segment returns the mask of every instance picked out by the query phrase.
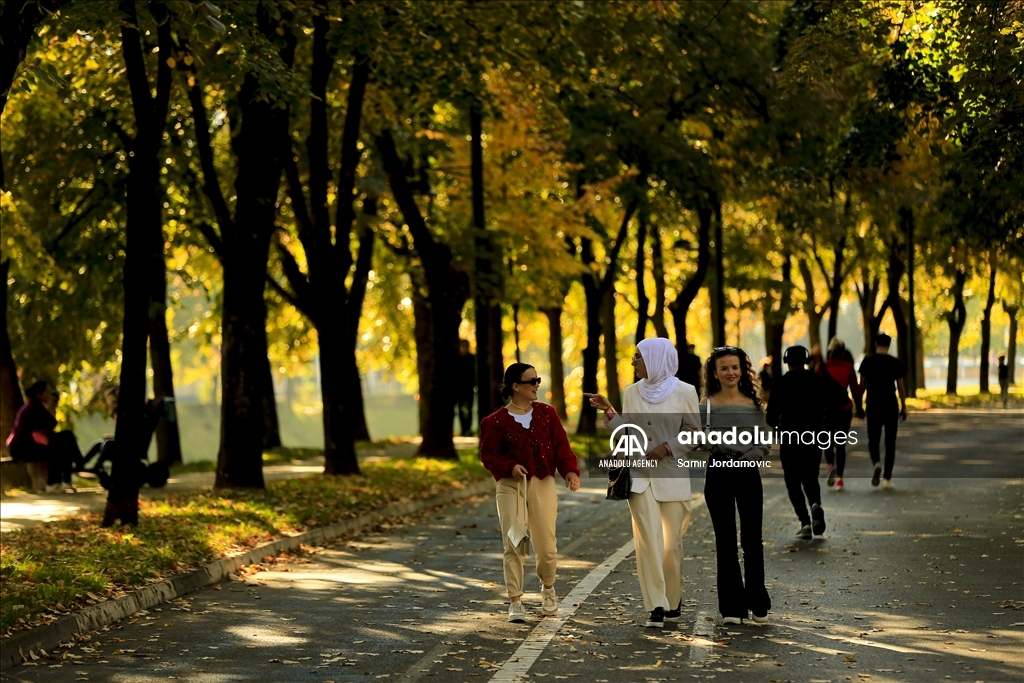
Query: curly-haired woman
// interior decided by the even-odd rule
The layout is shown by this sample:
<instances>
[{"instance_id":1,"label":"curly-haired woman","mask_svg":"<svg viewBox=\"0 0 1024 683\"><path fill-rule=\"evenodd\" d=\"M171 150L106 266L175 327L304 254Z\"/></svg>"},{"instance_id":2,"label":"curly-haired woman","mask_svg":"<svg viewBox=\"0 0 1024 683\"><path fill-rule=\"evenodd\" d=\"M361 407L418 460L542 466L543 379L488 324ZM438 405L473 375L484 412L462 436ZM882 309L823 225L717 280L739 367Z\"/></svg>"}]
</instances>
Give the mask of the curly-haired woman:
<instances>
[{"instance_id":1,"label":"curly-haired woman","mask_svg":"<svg viewBox=\"0 0 1024 683\"><path fill-rule=\"evenodd\" d=\"M751 612L755 623L766 623L771 601L764 583L764 561L762 536L763 490L758 467L728 462L764 460L770 449L770 444L761 443L768 430L758 391L756 374L748 355L737 346L715 348L705 364L705 396L700 405L701 422L709 433L708 442L725 440L712 438L709 432L728 432L737 427L736 443L712 445L706 473L704 495L716 536L717 564L717 588L719 607L725 624L740 624ZM743 549L744 570L741 575L736 539L736 511L740 517L740 544Z\"/></svg>"},{"instance_id":2,"label":"curly-haired woman","mask_svg":"<svg viewBox=\"0 0 1024 683\"><path fill-rule=\"evenodd\" d=\"M519 510L525 507L526 521L536 558L536 572L542 583L542 610L545 615L557 614L557 599L554 585L557 567L556 527L557 493L554 475L560 473L570 491L578 491L580 484L578 463L554 407L537 401L537 393L541 380L533 366L514 362L505 372L501 395L507 404L482 420L480 426L480 459L496 480L496 504L503 540L503 556L504 576L510 604L508 621L518 623L525 622L526 610L522 603L526 541L514 546L507 533L519 516Z\"/></svg>"}]
</instances>

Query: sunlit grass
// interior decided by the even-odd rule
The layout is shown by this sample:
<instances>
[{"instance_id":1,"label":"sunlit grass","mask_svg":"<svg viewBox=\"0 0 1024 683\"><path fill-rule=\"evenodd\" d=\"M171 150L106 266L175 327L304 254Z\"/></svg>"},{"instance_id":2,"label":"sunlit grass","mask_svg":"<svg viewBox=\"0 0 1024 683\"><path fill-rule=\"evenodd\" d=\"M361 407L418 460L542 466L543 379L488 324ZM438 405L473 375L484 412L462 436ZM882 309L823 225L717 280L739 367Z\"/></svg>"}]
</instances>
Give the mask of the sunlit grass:
<instances>
[{"instance_id":1,"label":"sunlit grass","mask_svg":"<svg viewBox=\"0 0 1024 683\"><path fill-rule=\"evenodd\" d=\"M926 389L917 389L917 398L908 398L908 405L915 409L970 407L1000 408L1002 404L999 385L995 384L991 385L989 394L980 394L979 385L958 386L957 395L953 396L947 395L944 386ZM1024 383L1009 387L1009 406L1019 408L1024 406Z\"/></svg>"},{"instance_id":2,"label":"sunlit grass","mask_svg":"<svg viewBox=\"0 0 1024 683\"><path fill-rule=\"evenodd\" d=\"M397 459L362 464L363 475L352 477L309 477L270 483L265 491L243 490L221 490L171 495L165 500L140 501L140 525L133 529L101 529L99 513L91 513L5 534L0 542L0 632L28 627L104 597L114 597L120 593L206 563L221 556L241 552L283 534L289 534L351 518L380 507L452 489L489 476L478 461L476 449L464 449L458 461L442 461L419 458Z\"/></svg>"}]
</instances>

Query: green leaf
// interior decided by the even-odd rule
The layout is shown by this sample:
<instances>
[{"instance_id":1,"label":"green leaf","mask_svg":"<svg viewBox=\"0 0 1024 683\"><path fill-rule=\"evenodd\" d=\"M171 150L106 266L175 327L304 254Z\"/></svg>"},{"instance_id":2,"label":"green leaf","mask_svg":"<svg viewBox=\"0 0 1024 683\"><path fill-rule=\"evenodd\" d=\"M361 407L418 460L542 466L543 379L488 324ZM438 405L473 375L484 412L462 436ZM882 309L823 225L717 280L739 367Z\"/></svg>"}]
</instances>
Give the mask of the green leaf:
<instances>
[{"instance_id":1,"label":"green leaf","mask_svg":"<svg viewBox=\"0 0 1024 683\"><path fill-rule=\"evenodd\" d=\"M220 34L226 33L226 28L224 24L214 17L209 15L204 18L206 23L215 31Z\"/></svg>"}]
</instances>

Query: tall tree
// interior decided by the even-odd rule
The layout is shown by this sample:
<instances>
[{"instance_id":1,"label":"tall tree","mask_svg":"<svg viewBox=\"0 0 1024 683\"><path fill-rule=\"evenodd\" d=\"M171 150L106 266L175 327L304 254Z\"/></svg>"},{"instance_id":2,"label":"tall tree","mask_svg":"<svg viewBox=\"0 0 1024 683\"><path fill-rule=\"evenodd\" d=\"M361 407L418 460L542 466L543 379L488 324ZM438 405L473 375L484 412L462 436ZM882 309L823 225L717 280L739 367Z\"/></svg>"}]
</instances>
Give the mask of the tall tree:
<instances>
[{"instance_id":1,"label":"tall tree","mask_svg":"<svg viewBox=\"0 0 1024 683\"><path fill-rule=\"evenodd\" d=\"M462 307L469 296L468 275L454 266L452 249L433 235L416 201L407 173L407 167L399 153L392 131L385 130L376 137L376 143L392 193L412 236L412 244L423 272L428 297L424 304L429 308L430 340L429 348L435 370L426 377L421 376L421 411L425 411L422 427L423 438L418 452L433 458L457 459L453 438L453 421L456 398L453 384L436 376L436 368L456 368Z\"/></svg>"},{"instance_id":2,"label":"tall tree","mask_svg":"<svg viewBox=\"0 0 1024 683\"><path fill-rule=\"evenodd\" d=\"M373 231L367 228L359 231L357 253L353 259L352 243L358 227L355 207L357 171L363 153L358 147L363 108L372 67L364 53L357 49L351 56L344 122L341 128L338 174L334 182L336 197L334 220L330 215L331 166L328 155L331 146L328 107L328 85L339 56L337 46L331 40L327 4L318 2L313 18L312 63L310 73L309 133L304 144L309 171L309 199L308 203L294 156L284 163L289 194L307 264L308 275L302 272L290 250L282 246L279 250L291 290L289 298L313 323L318 332L325 445L325 474L359 474L354 439L368 439L360 378L355 356L359 321L373 254ZM374 206L375 199L368 197L363 209Z\"/></svg>"},{"instance_id":3,"label":"tall tree","mask_svg":"<svg viewBox=\"0 0 1024 683\"><path fill-rule=\"evenodd\" d=\"M263 91L260 75L253 71L246 72L234 98L231 146L237 169L234 182L234 212L224 196L211 140L211 128L195 58L183 59L194 123L197 153L202 171L201 189L206 196L218 228L200 225L224 266L221 381L222 391L220 446L215 487L264 487L262 463L267 352L265 291L271 238L276 228L276 208L283 167L291 152L286 144L290 113L275 90ZM289 14L260 1L254 8L256 30L251 35L267 43L259 55L286 73L290 72L296 44Z\"/></svg>"},{"instance_id":4,"label":"tall tree","mask_svg":"<svg viewBox=\"0 0 1024 683\"><path fill-rule=\"evenodd\" d=\"M102 526L109 526L120 520L122 524L135 525L138 521L138 491L142 482L138 465L146 450L144 406L146 390L146 343L150 328L150 308L165 305L154 301L153 271L163 272L162 191L160 180L160 156L171 91L174 44L170 17L165 7L158 3L150 11L161 10L155 18L159 54L157 64L155 96L148 76L136 0L120 0L121 48L131 97L135 123L133 136L115 126L129 157L126 196L127 211L125 261L123 280L124 296L121 373L115 434L116 453Z\"/></svg>"}]
</instances>

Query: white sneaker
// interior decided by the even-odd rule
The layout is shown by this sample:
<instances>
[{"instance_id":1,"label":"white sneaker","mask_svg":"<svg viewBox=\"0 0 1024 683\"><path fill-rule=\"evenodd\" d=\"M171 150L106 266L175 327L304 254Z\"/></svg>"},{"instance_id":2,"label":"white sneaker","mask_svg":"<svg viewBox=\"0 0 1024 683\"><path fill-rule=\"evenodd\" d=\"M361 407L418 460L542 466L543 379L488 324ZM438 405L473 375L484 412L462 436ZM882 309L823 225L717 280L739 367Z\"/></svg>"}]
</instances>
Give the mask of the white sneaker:
<instances>
[{"instance_id":1,"label":"white sneaker","mask_svg":"<svg viewBox=\"0 0 1024 683\"><path fill-rule=\"evenodd\" d=\"M881 483L882 485L882 489L885 490L893 490L893 486L890 479L883 479Z\"/></svg>"},{"instance_id":2,"label":"white sneaker","mask_svg":"<svg viewBox=\"0 0 1024 683\"><path fill-rule=\"evenodd\" d=\"M63 484L47 484L45 488L45 493L63 493Z\"/></svg>"},{"instance_id":3,"label":"white sneaker","mask_svg":"<svg viewBox=\"0 0 1024 683\"><path fill-rule=\"evenodd\" d=\"M812 538L812 529L811 525L807 524L801 526L796 535L798 539L808 540Z\"/></svg>"},{"instance_id":4,"label":"white sneaker","mask_svg":"<svg viewBox=\"0 0 1024 683\"><path fill-rule=\"evenodd\" d=\"M546 615L556 615L558 610L558 606L556 593L553 586L552 588L542 588L542 612Z\"/></svg>"},{"instance_id":5,"label":"white sneaker","mask_svg":"<svg viewBox=\"0 0 1024 683\"><path fill-rule=\"evenodd\" d=\"M738 617L723 617L720 623L723 625L742 625L742 619Z\"/></svg>"},{"instance_id":6,"label":"white sneaker","mask_svg":"<svg viewBox=\"0 0 1024 683\"><path fill-rule=\"evenodd\" d=\"M751 621L756 624L760 625L764 625L768 624L768 615L766 614L762 616L752 615Z\"/></svg>"},{"instance_id":7,"label":"white sneaker","mask_svg":"<svg viewBox=\"0 0 1024 683\"><path fill-rule=\"evenodd\" d=\"M525 623L526 619L526 609L521 600L511 602L508 614L508 621L511 623Z\"/></svg>"}]
</instances>

